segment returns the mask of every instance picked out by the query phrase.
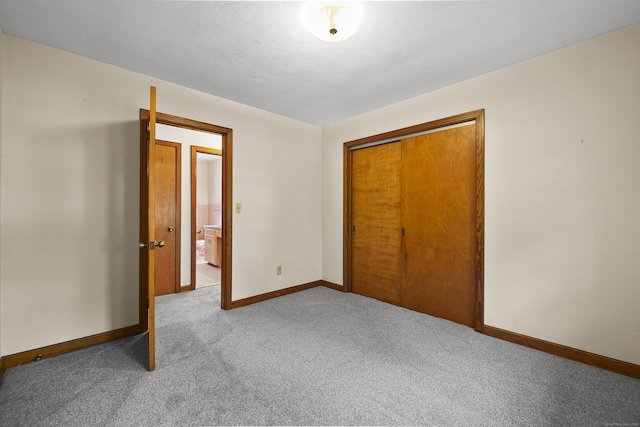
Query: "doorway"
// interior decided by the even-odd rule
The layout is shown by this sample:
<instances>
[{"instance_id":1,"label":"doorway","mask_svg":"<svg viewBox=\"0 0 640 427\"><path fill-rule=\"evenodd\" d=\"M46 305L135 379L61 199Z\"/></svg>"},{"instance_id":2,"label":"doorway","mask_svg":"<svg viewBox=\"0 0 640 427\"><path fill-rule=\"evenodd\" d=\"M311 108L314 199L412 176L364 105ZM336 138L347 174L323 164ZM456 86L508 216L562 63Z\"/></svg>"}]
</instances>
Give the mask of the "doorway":
<instances>
[{"instance_id":1,"label":"doorway","mask_svg":"<svg viewBox=\"0 0 640 427\"><path fill-rule=\"evenodd\" d=\"M349 142L344 144L345 195L344 212L344 282L346 290L474 327L478 331L483 331L484 189L484 110L480 110Z\"/></svg>"},{"instance_id":2,"label":"doorway","mask_svg":"<svg viewBox=\"0 0 640 427\"><path fill-rule=\"evenodd\" d=\"M220 267L221 273L221 300L220 304L221 308L226 310L231 308L232 281L232 155L233 129L172 115L158 112L155 116L157 124L211 134L215 134L221 137L222 188L221 235L221 246L222 258ZM149 202L147 198L146 178L148 158L147 143L149 136L150 110L140 109L140 126L141 146L140 159L141 163L140 238L141 242L149 241L148 236L148 220L146 207ZM141 255L140 261L139 300L139 320L142 330L148 330L150 323L149 319L148 282L148 274L147 257ZM189 255L195 252L195 239L191 239ZM191 236L195 236L195 221L192 221L189 232Z\"/></svg>"},{"instance_id":3,"label":"doorway","mask_svg":"<svg viewBox=\"0 0 640 427\"><path fill-rule=\"evenodd\" d=\"M191 146L191 220L195 225L195 234L191 236L195 243L195 251L192 255L191 272L191 289L220 284L221 278L222 254L222 210L221 159L222 151L203 146Z\"/></svg>"}]
</instances>

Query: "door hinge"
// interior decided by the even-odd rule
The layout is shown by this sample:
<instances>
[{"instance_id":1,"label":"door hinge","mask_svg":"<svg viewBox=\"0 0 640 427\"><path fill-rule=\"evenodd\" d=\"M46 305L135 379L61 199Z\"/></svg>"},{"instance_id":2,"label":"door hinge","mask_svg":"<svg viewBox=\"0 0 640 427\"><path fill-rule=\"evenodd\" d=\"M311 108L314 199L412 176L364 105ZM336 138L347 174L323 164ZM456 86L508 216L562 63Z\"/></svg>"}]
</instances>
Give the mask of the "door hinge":
<instances>
[{"instance_id":1,"label":"door hinge","mask_svg":"<svg viewBox=\"0 0 640 427\"><path fill-rule=\"evenodd\" d=\"M150 303L149 299L147 298L146 302L147 308L148 309L149 309Z\"/></svg>"},{"instance_id":2,"label":"door hinge","mask_svg":"<svg viewBox=\"0 0 640 427\"><path fill-rule=\"evenodd\" d=\"M355 232L356 228L354 224L352 227L352 231Z\"/></svg>"},{"instance_id":3,"label":"door hinge","mask_svg":"<svg viewBox=\"0 0 640 427\"><path fill-rule=\"evenodd\" d=\"M401 235L404 236L405 236L405 230L406 229L402 228Z\"/></svg>"}]
</instances>

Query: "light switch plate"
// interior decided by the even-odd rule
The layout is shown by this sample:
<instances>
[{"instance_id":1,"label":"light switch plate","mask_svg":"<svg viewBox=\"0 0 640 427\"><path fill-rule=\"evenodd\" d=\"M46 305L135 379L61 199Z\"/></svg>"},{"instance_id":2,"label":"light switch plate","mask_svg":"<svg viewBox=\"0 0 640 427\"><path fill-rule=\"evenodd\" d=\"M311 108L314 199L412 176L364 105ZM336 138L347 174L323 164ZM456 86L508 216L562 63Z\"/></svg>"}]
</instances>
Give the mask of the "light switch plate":
<instances>
[{"instance_id":1,"label":"light switch plate","mask_svg":"<svg viewBox=\"0 0 640 427\"><path fill-rule=\"evenodd\" d=\"M241 203L236 203L235 206L235 213L241 213Z\"/></svg>"}]
</instances>

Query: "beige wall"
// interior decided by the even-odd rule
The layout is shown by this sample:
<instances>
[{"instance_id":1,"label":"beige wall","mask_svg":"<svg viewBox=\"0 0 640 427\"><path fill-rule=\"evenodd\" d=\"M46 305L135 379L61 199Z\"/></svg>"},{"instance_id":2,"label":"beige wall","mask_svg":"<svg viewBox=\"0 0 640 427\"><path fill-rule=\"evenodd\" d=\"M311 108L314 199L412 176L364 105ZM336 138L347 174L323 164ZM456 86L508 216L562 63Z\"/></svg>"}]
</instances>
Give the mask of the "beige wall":
<instances>
[{"instance_id":1,"label":"beige wall","mask_svg":"<svg viewBox=\"0 0 640 427\"><path fill-rule=\"evenodd\" d=\"M74 55L5 35L2 74L5 83L2 95L1 224L2 269L0 275L2 356L137 324L138 276L139 146L138 110L148 107L149 85L157 85L159 111L233 128L234 201L241 202L244 210L233 218L233 300L321 279L321 129L310 125ZM276 265L283 265L283 275L276 276Z\"/></svg>"},{"instance_id":2,"label":"beige wall","mask_svg":"<svg viewBox=\"0 0 640 427\"><path fill-rule=\"evenodd\" d=\"M640 24L632 27L558 51L330 126L323 130L323 279L342 284L342 144L347 141L482 108L486 110L486 153L485 321L488 325L634 363L640 363L640 220L640 166L640 48Z\"/></svg>"}]
</instances>

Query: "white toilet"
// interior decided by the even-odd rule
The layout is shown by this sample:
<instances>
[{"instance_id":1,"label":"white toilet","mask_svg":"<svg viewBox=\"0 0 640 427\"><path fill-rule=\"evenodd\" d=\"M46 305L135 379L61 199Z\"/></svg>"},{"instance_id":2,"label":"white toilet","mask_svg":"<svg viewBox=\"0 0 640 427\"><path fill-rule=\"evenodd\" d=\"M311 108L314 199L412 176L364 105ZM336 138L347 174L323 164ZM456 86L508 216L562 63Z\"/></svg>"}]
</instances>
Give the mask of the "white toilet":
<instances>
[{"instance_id":1,"label":"white toilet","mask_svg":"<svg viewBox=\"0 0 640 427\"><path fill-rule=\"evenodd\" d=\"M205 240L196 240L196 252L198 256L202 257L204 256L205 244Z\"/></svg>"}]
</instances>

